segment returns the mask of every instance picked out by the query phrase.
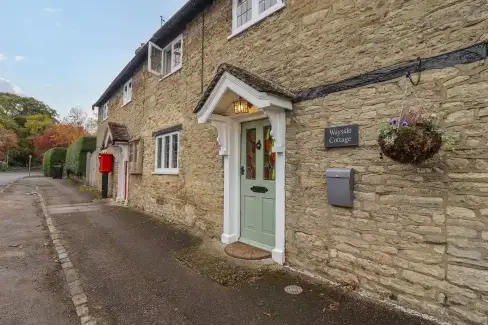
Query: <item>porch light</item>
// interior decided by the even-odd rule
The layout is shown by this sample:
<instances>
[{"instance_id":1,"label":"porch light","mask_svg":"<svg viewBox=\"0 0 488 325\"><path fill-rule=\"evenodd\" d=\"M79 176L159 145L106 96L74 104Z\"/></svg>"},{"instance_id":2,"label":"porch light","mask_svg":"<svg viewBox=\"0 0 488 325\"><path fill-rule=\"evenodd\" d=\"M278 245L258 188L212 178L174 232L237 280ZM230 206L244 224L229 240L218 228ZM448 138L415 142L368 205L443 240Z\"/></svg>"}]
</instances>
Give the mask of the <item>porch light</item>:
<instances>
[{"instance_id":1,"label":"porch light","mask_svg":"<svg viewBox=\"0 0 488 325\"><path fill-rule=\"evenodd\" d=\"M239 96L238 100L233 103L234 109L234 113L237 114L245 114L249 113L249 112L251 105L249 102L240 97Z\"/></svg>"}]
</instances>

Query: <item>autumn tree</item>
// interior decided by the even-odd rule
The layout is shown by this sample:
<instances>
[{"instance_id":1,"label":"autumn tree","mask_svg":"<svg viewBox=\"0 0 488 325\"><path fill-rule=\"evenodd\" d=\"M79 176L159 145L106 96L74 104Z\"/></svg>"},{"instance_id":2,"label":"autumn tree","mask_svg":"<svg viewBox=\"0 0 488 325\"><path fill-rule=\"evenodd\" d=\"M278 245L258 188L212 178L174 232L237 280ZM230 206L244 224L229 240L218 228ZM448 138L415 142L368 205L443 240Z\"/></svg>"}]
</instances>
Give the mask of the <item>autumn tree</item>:
<instances>
[{"instance_id":1,"label":"autumn tree","mask_svg":"<svg viewBox=\"0 0 488 325\"><path fill-rule=\"evenodd\" d=\"M35 137L33 143L34 141L34 152L36 156L40 158L44 153L46 151L54 147L67 147L83 136L87 134L86 130L82 127L70 124L60 123L55 125L47 130L41 135Z\"/></svg>"},{"instance_id":2,"label":"autumn tree","mask_svg":"<svg viewBox=\"0 0 488 325\"><path fill-rule=\"evenodd\" d=\"M8 165L9 160L10 152L18 147L18 143L19 141L16 133L11 130L9 130L4 128L0 128L0 159L6 159L7 165Z\"/></svg>"},{"instance_id":3,"label":"autumn tree","mask_svg":"<svg viewBox=\"0 0 488 325\"><path fill-rule=\"evenodd\" d=\"M78 107L72 107L70 111L66 117L62 120L63 123L77 126L82 127L84 127L88 117L88 115L82 108Z\"/></svg>"},{"instance_id":4,"label":"autumn tree","mask_svg":"<svg viewBox=\"0 0 488 325\"><path fill-rule=\"evenodd\" d=\"M69 146L83 136L88 134L83 127L69 124L56 124L54 128L55 129L54 138L55 142L59 144L64 144L61 146Z\"/></svg>"},{"instance_id":5,"label":"autumn tree","mask_svg":"<svg viewBox=\"0 0 488 325\"><path fill-rule=\"evenodd\" d=\"M30 136L35 136L43 134L46 130L53 126L54 122L48 115L37 114L35 115L26 116L25 119L24 127L27 131Z\"/></svg>"},{"instance_id":6,"label":"autumn tree","mask_svg":"<svg viewBox=\"0 0 488 325\"><path fill-rule=\"evenodd\" d=\"M29 155L33 153L34 149L33 142L34 137L42 134L56 123L58 115L55 110L43 102L31 97L24 97L9 93L0 92L0 129L8 130L15 133L18 140L15 148L9 149L9 159L14 163L20 165L27 165L29 159Z\"/></svg>"},{"instance_id":7,"label":"autumn tree","mask_svg":"<svg viewBox=\"0 0 488 325\"><path fill-rule=\"evenodd\" d=\"M86 121L84 127L87 132L92 135L95 135L97 131L98 125L98 120L97 118L93 116L89 116Z\"/></svg>"}]
</instances>

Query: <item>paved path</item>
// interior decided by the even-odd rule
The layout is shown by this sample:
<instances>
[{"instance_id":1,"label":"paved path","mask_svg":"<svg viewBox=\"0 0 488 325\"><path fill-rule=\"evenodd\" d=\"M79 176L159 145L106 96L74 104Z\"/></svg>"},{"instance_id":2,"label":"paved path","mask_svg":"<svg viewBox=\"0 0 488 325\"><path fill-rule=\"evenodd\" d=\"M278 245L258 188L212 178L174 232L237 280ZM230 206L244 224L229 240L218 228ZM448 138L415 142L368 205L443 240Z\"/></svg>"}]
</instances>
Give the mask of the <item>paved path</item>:
<instances>
[{"instance_id":1,"label":"paved path","mask_svg":"<svg viewBox=\"0 0 488 325\"><path fill-rule=\"evenodd\" d=\"M57 262L53 259L54 251L48 240L47 231L39 204L38 198L33 187L19 184L14 184L0 195L0 325L51 325L55 324L70 325L79 324L72 302L66 295L64 278ZM16 173L15 177L21 176Z\"/></svg>"},{"instance_id":2,"label":"paved path","mask_svg":"<svg viewBox=\"0 0 488 325\"><path fill-rule=\"evenodd\" d=\"M432 325L432 323L358 299L335 289L312 284L282 272L260 271L255 273L248 263L236 264L229 258L210 256L208 248L196 238L156 221L145 215L126 208L105 204L93 204L89 193L82 193L68 182L46 178L27 178L7 190L19 191L27 186L38 186L71 262L77 271L88 300L88 309L99 325L210 324L246 324L278 324L377 325ZM52 324L72 324L65 318L70 308L60 297L59 290L53 290L51 300L42 301L42 306L49 311L55 306L58 314L51 316ZM299 295L289 295L284 292L284 286L298 283L305 291ZM10 302L25 304L22 299L7 292ZM0 307L0 315L12 313L11 307ZM0 325L31 324L26 322L3 322L0 318ZM25 200L35 200L28 194L24 194ZM1 286L6 284L0 283L0 292L5 292ZM4 303L0 294L0 306ZM52 261L51 269L55 268ZM35 324L45 324L41 321Z\"/></svg>"}]
</instances>

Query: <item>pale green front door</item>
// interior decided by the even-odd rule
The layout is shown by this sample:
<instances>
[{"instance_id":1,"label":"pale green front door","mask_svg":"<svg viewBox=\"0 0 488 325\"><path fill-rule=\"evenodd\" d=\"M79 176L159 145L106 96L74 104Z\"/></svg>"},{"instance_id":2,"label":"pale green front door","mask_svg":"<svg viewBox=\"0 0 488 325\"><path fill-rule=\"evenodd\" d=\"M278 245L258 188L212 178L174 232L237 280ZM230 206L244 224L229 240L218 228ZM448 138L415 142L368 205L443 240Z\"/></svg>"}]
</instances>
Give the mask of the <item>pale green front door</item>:
<instances>
[{"instance_id":1,"label":"pale green front door","mask_svg":"<svg viewBox=\"0 0 488 325\"><path fill-rule=\"evenodd\" d=\"M272 153L273 140L270 133L271 129L270 123L268 119L242 123L241 141L241 228L240 241L268 250L272 250L275 246L275 181L276 177L275 160L275 153Z\"/></svg>"}]
</instances>

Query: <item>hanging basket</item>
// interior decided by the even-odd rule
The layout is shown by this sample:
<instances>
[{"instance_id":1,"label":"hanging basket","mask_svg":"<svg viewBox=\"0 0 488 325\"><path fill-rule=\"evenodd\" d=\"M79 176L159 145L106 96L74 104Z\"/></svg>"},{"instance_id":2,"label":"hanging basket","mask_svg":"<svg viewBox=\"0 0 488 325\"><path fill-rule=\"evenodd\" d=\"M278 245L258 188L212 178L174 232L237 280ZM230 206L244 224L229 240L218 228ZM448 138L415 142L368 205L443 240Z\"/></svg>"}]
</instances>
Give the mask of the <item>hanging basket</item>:
<instances>
[{"instance_id":1,"label":"hanging basket","mask_svg":"<svg viewBox=\"0 0 488 325\"><path fill-rule=\"evenodd\" d=\"M378 141L380 147L383 154L388 157L397 162L405 164L419 164L431 158L440 151L443 141L442 134L430 124L417 123L413 126L399 127L391 127L382 131L379 136Z\"/></svg>"}]
</instances>

